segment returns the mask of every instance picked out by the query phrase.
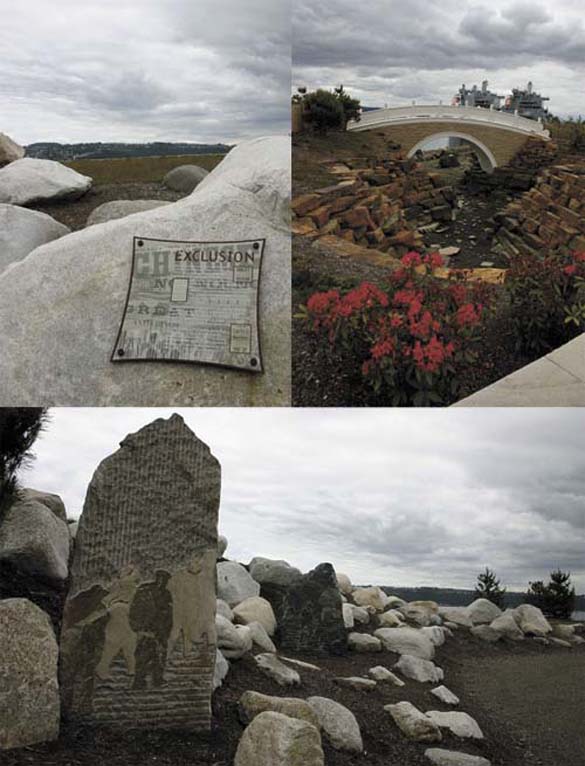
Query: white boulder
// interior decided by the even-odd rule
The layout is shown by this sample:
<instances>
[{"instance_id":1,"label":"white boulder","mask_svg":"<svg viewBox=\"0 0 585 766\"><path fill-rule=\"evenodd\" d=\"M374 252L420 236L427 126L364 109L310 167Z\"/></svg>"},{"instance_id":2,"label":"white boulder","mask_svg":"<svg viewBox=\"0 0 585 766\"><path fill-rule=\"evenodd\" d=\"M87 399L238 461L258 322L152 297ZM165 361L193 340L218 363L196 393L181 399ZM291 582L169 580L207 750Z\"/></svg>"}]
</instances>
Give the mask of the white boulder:
<instances>
[{"instance_id":1,"label":"white boulder","mask_svg":"<svg viewBox=\"0 0 585 766\"><path fill-rule=\"evenodd\" d=\"M552 627L539 608L529 604L523 604L513 609L514 618L522 632L526 635L541 637L545 637L552 632Z\"/></svg>"},{"instance_id":2,"label":"white boulder","mask_svg":"<svg viewBox=\"0 0 585 766\"><path fill-rule=\"evenodd\" d=\"M254 657L257 667L265 674L281 686L300 686L301 680L299 673L282 662L272 653L259 654Z\"/></svg>"},{"instance_id":3,"label":"white boulder","mask_svg":"<svg viewBox=\"0 0 585 766\"><path fill-rule=\"evenodd\" d=\"M217 563L217 587L218 597L223 600L232 608L249 598L259 596L260 590L259 584L251 577L249 573L241 564L231 561L223 561Z\"/></svg>"},{"instance_id":4,"label":"white boulder","mask_svg":"<svg viewBox=\"0 0 585 766\"><path fill-rule=\"evenodd\" d=\"M305 721L320 729L320 725L318 717L309 703L302 699L291 697L276 697L249 690L242 695L239 701L238 710L240 719L244 724L248 724L258 715L266 711L277 712L290 717Z\"/></svg>"},{"instance_id":5,"label":"white boulder","mask_svg":"<svg viewBox=\"0 0 585 766\"><path fill-rule=\"evenodd\" d=\"M17 160L22 159L25 155L25 149L4 133L0 133L0 167Z\"/></svg>"},{"instance_id":6,"label":"white boulder","mask_svg":"<svg viewBox=\"0 0 585 766\"><path fill-rule=\"evenodd\" d=\"M355 622L354 615L352 605L347 603L342 603L342 613L344 622L344 626L349 629L353 629Z\"/></svg>"},{"instance_id":7,"label":"white boulder","mask_svg":"<svg viewBox=\"0 0 585 766\"><path fill-rule=\"evenodd\" d=\"M459 704L460 701L458 697L445 686L442 685L431 690L431 694L432 694L445 704L454 706Z\"/></svg>"},{"instance_id":8,"label":"white boulder","mask_svg":"<svg viewBox=\"0 0 585 766\"><path fill-rule=\"evenodd\" d=\"M431 642L437 647L441 646L445 643L446 637L446 630L449 630L443 627L435 626L421 628L421 632L430 639Z\"/></svg>"},{"instance_id":9,"label":"white boulder","mask_svg":"<svg viewBox=\"0 0 585 766\"><path fill-rule=\"evenodd\" d=\"M370 612L364 607L360 607L352 604L348 605L351 607L353 616L355 622L362 624L368 624L370 621Z\"/></svg>"},{"instance_id":10,"label":"white boulder","mask_svg":"<svg viewBox=\"0 0 585 766\"><path fill-rule=\"evenodd\" d=\"M212 685L213 691L220 687L222 684L229 671L229 662L218 648L216 651L216 660Z\"/></svg>"},{"instance_id":11,"label":"white boulder","mask_svg":"<svg viewBox=\"0 0 585 766\"><path fill-rule=\"evenodd\" d=\"M216 599L216 613L221 616L232 622L234 621L234 617L233 612L227 603L221 599Z\"/></svg>"},{"instance_id":12,"label":"white boulder","mask_svg":"<svg viewBox=\"0 0 585 766\"><path fill-rule=\"evenodd\" d=\"M472 602L467 608L468 614L471 620L474 625L483 624L489 624L503 614L502 611L499 607L488 600L489 599L479 598Z\"/></svg>"},{"instance_id":13,"label":"white boulder","mask_svg":"<svg viewBox=\"0 0 585 766\"><path fill-rule=\"evenodd\" d=\"M368 675L378 683L388 683L400 687L405 685L406 683L389 670L383 666L376 666L368 669Z\"/></svg>"},{"instance_id":14,"label":"white boulder","mask_svg":"<svg viewBox=\"0 0 585 766\"><path fill-rule=\"evenodd\" d=\"M39 246L52 241L70 233L70 229L57 221L47 214L10 204L0 204L0 273L26 257Z\"/></svg>"},{"instance_id":15,"label":"white boulder","mask_svg":"<svg viewBox=\"0 0 585 766\"><path fill-rule=\"evenodd\" d=\"M252 634L247 626L235 626L228 620L220 615L216 615L215 624L216 624L217 646L225 657L229 659L238 659L251 650L253 645Z\"/></svg>"},{"instance_id":16,"label":"white boulder","mask_svg":"<svg viewBox=\"0 0 585 766\"><path fill-rule=\"evenodd\" d=\"M0 402L13 406L72 405L113 406L117 405L262 406L287 405L290 400L290 139L285 136L253 140L239 145L213 170L189 197L173 204L79 231L34 250L27 258L0 275ZM185 241L237 241L262 238L266 241L259 294L259 328L264 370L262 375L209 365L145 362L112 363L111 358L125 306L135 237ZM23 159L0 170L0 175L13 170Z\"/></svg>"},{"instance_id":17,"label":"white boulder","mask_svg":"<svg viewBox=\"0 0 585 766\"><path fill-rule=\"evenodd\" d=\"M399 627L403 625L404 618L402 614L396 610L390 610L378 615L378 620L380 627Z\"/></svg>"},{"instance_id":18,"label":"white boulder","mask_svg":"<svg viewBox=\"0 0 585 766\"><path fill-rule=\"evenodd\" d=\"M358 753L363 752L363 743L359 725L353 713L344 706L337 702L328 698L313 696L306 700L316 714L322 729L328 738L332 747L337 750Z\"/></svg>"},{"instance_id":19,"label":"white boulder","mask_svg":"<svg viewBox=\"0 0 585 766\"><path fill-rule=\"evenodd\" d=\"M248 566L252 578L261 584L268 583L280 585L287 585L301 574L300 570L292 566L287 562L283 560L277 560L260 557L254 557Z\"/></svg>"},{"instance_id":20,"label":"white boulder","mask_svg":"<svg viewBox=\"0 0 585 766\"><path fill-rule=\"evenodd\" d=\"M399 610L407 620L416 624L422 627L433 625L433 621L438 615L438 605L433 601L414 601L407 603L399 608Z\"/></svg>"},{"instance_id":21,"label":"white boulder","mask_svg":"<svg viewBox=\"0 0 585 766\"><path fill-rule=\"evenodd\" d=\"M419 629L405 626L396 628L380 628L374 631L374 635L381 640L383 645L386 650L400 654L407 654L427 660L432 660L435 654L435 647L431 640Z\"/></svg>"},{"instance_id":22,"label":"white boulder","mask_svg":"<svg viewBox=\"0 0 585 766\"><path fill-rule=\"evenodd\" d=\"M359 653L370 652L380 652L382 649L382 644L379 638L366 633L361 633L353 632L348 635L348 647L352 650Z\"/></svg>"},{"instance_id":23,"label":"white boulder","mask_svg":"<svg viewBox=\"0 0 585 766\"><path fill-rule=\"evenodd\" d=\"M58 162L42 159L25 158L14 161L0 170L0 203L6 203L16 205L26 205L34 202L73 199L79 198L89 190L92 184L92 179L78 173L72 169Z\"/></svg>"},{"instance_id":24,"label":"white boulder","mask_svg":"<svg viewBox=\"0 0 585 766\"><path fill-rule=\"evenodd\" d=\"M439 606L438 610L439 614L443 619L444 621L449 622L461 627L471 628L473 624L467 607L459 607Z\"/></svg>"},{"instance_id":25,"label":"white boulder","mask_svg":"<svg viewBox=\"0 0 585 766\"><path fill-rule=\"evenodd\" d=\"M345 574L336 572L336 577L338 585L340 591L343 595L348 596L352 594L353 588L350 578Z\"/></svg>"},{"instance_id":26,"label":"white boulder","mask_svg":"<svg viewBox=\"0 0 585 766\"><path fill-rule=\"evenodd\" d=\"M484 736L477 722L470 716L464 712L454 711L442 712L444 711L427 711L426 715L435 723L440 727L449 729L455 736L462 738L484 739Z\"/></svg>"},{"instance_id":27,"label":"white boulder","mask_svg":"<svg viewBox=\"0 0 585 766\"><path fill-rule=\"evenodd\" d=\"M261 623L257 622L249 622L247 626L251 636L253 643L265 652L276 653L276 648L270 637Z\"/></svg>"},{"instance_id":28,"label":"white boulder","mask_svg":"<svg viewBox=\"0 0 585 766\"><path fill-rule=\"evenodd\" d=\"M269 636L273 636L276 630L277 624L273 609L269 601L259 596L252 596L238 603L233 609L233 613L235 622L246 625L252 622L257 622L262 625Z\"/></svg>"},{"instance_id":29,"label":"white boulder","mask_svg":"<svg viewBox=\"0 0 585 766\"><path fill-rule=\"evenodd\" d=\"M524 634L517 624L513 611L508 610L491 622L489 627L498 633L504 638L510 640L519 641L524 639Z\"/></svg>"},{"instance_id":30,"label":"white boulder","mask_svg":"<svg viewBox=\"0 0 585 766\"><path fill-rule=\"evenodd\" d=\"M445 677L442 669L429 660L425 660L418 657L405 654L401 656L399 660L393 667L400 672L403 676L421 683L437 683Z\"/></svg>"},{"instance_id":31,"label":"white boulder","mask_svg":"<svg viewBox=\"0 0 585 766\"><path fill-rule=\"evenodd\" d=\"M407 701L404 701L394 704L385 705L383 709L389 712L395 722L402 732L410 739L426 742L438 742L442 740L442 736L439 727L423 713L416 708L413 704Z\"/></svg>"},{"instance_id":32,"label":"white boulder","mask_svg":"<svg viewBox=\"0 0 585 766\"><path fill-rule=\"evenodd\" d=\"M355 588L352 592L352 596L357 606L368 607L373 607L378 612L383 612L387 605L388 601L388 597L382 589L376 586Z\"/></svg>"},{"instance_id":33,"label":"white boulder","mask_svg":"<svg viewBox=\"0 0 585 766\"><path fill-rule=\"evenodd\" d=\"M256 716L245 730L238 744L233 766L325 766L320 734L316 727L305 721L276 712L266 711Z\"/></svg>"},{"instance_id":34,"label":"white boulder","mask_svg":"<svg viewBox=\"0 0 585 766\"><path fill-rule=\"evenodd\" d=\"M479 756L438 748L429 748L424 753L425 757L435 766L491 766L491 761Z\"/></svg>"}]
</instances>

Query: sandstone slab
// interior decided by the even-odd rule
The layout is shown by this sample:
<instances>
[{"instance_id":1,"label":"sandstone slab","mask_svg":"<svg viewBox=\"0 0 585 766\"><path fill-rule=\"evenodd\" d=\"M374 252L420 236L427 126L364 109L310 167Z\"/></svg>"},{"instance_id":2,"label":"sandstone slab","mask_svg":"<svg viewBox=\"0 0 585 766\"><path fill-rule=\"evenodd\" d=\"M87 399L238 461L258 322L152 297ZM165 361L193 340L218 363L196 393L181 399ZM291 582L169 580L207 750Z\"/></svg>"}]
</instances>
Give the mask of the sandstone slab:
<instances>
[{"instance_id":1,"label":"sandstone slab","mask_svg":"<svg viewBox=\"0 0 585 766\"><path fill-rule=\"evenodd\" d=\"M59 688L57 678L58 647L50 620L41 609L27 600L14 598L0 601L0 706L0 750L26 746L57 739L59 734L60 712Z\"/></svg>"},{"instance_id":2,"label":"sandstone slab","mask_svg":"<svg viewBox=\"0 0 585 766\"><path fill-rule=\"evenodd\" d=\"M218 512L221 475L218 461L177 414L166 420L157 420L121 441L120 449L100 463L89 486L74 550L70 589L65 606L61 639L61 677L62 699L67 717L74 721L140 728L183 728L196 731L209 729L211 713L210 706L216 660L215 581Z\"/></svg>"}]
</instances>

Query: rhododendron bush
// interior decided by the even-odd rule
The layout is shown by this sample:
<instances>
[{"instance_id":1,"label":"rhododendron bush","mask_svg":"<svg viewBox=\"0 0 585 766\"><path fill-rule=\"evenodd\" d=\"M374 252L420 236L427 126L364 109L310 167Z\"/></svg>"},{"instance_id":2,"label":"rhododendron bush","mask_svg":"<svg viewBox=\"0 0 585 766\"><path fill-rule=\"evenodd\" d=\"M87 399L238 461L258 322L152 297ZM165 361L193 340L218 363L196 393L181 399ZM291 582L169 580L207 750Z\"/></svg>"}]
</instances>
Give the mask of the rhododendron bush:
<instances>
[{"instance_id":1,"label":"rhododendron bush","mask_svg":"<svg viewBox=\"0 0 585 766\"><path fill-rule=\"evenodd\" d=\"M439 254L422 255L413 252L402 257L400 268L391 273L384 288L365 282L343 295L338 290L316 293L310 297L303 310L314 331L325 335L332 346L357 365L366 381L393 406L411 404L416 406L447 403L457 397L465 369L475 361L476 356L473 346L478 330L493 301L493 287L479 282L466 282L455 271L449 280L435 278L431 272L444 264Z\"/></svg>"},{"instance_id":2,"label":"rhododendron bush","mask_svg":"<svg viewBox=\"0 0 585 766\"><path fill-rule=\"evenodd\" d=\"M516 347L519 352L531 354L549 351L567 341L578 331L585 332L585 252L563 253L556 252L539 259L533 255L519 254L512 260L506 284L510 299L513 327L516 338Z\"/></svg>"}]
</instances>

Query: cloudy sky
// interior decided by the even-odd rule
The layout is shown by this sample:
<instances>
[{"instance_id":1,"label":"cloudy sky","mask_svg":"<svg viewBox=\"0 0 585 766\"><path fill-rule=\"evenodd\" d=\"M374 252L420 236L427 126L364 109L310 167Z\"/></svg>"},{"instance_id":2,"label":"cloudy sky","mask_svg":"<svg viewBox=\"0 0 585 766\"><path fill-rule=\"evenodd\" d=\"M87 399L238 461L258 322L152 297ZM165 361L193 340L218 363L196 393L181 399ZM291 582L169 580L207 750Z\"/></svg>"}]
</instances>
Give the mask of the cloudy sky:
<instances>
[{"instance_id":1,"label":"cloudy sky","mask_svg":"<svg viewBox=\"0 0 585 766\"><path fill-rule=\"evenodd\" d=\"M585 30L583 0L452 0L372 0L364 4L352 0L294 0L293 85L330 88L342 83L367 106L400 106L412 103L449 103L461 84L472 85L488 79L492 90L504 95L532 80L536 90L551 97L549 106L552 112L560 116L585 114Z\"/></svg>"},{"instance_id":2,"label":"cloudy sky","mask_svg":"<svg viewBox=\"0 0 585 766\"><path fill-rule=\"evenodd\" d=\"M473 586L478 572L489 565L509 588L525 589L529 580L545 579L554 567L572 571L579 592L585 593L585 410L396 410L178 409L194 432L209 445L222 464L223 480L219 530L229 538L228 556L246 563L255 555L285 559L305 571L328 560L359 584ZM62 495L71 518L80 514L89 480L100 461L116 449L121 439L157 417L168 417L173 410L73 409L52 410L52 422L35 446L37 461L21 478L25 484Z\"/></svg>"},{"instance_id":3,"label":"cloudy sky","mask_svg":"<svg viewBox=\"0 0 585 766\"><path fill-rule=\"evenodd\" d=\"M261 135L290 132L290 0L81 0L18 0L0 0L1 35L0 43L0 130L23 144L39 141L134 141L173 140L199 142L234 142Z\"/></svg>"}]
</instances>

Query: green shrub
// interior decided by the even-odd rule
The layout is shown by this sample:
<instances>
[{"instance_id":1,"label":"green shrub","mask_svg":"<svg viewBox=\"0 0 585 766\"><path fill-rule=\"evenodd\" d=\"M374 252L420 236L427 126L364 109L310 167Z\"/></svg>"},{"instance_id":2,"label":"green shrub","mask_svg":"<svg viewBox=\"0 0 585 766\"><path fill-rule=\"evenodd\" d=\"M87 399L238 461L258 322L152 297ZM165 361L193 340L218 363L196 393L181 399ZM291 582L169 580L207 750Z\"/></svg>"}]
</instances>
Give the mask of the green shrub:
<instances>
[{"instance_id":1,"label":"green shrub","mask_svg":"<svg viewBox=\"0 0 585 766\"><path fill-rule=\"evenodd\" d=\"M334 93L320 89L306 95L303 100L304 114L304 120L313 127L316 133L326 134L330 129L341 129L344 125L344 111L342 105Z\"/></svg>"}]
</instances>

